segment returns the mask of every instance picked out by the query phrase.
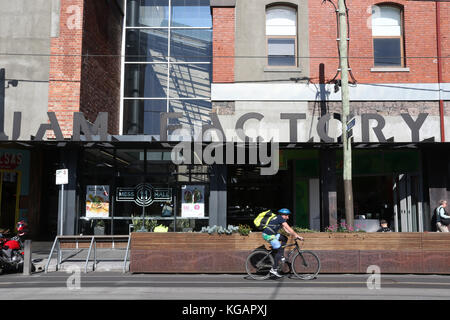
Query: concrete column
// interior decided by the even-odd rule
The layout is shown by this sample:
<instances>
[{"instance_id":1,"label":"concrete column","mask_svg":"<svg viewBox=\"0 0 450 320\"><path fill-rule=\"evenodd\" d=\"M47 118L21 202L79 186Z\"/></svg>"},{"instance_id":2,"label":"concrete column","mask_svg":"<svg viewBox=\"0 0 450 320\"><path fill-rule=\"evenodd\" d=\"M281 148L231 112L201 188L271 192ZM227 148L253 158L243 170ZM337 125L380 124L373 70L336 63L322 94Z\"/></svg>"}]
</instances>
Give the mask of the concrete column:
<instances>
[{"instance_id":1,"label":"concrete column","mask_svg":"<svg viewBox=\"0 0 450 320\"><path fill-rule=\"evenodd\" d=\"M209 225L212 226L216 225L226 227L227 225L227 169L226 165L211 165L210 187L209 208Z\"/></svg>"},{"instance_id":2,"label":"concrete column","mask_svg":"<svg viewBox=\"0 0 450 320\"><path fill-rule=\"evenodd\" d=\"M58 207L58 228L57 230L58 234L67 235L75 235L76 231L78 214L77 209L77 203L78 199L76 190L77 180L78 149L61 148L60 153L60 164L61 168L66 168L69 172L69 183L64 185L64 189L63 193L60 186L59 188ZM63 219L62 229L63 229L61 234L61 219Z\"/></svg>"},{"instance_id":3,"label":"concrete column","mask_svg":"<svg viewBox=\"0 0 450 320\"><path fill-rule=\"evenodd\" d=\"M321 204L321 228L322 230L329 226L337 223L337 189L336 166L336 154L335 150L326 149L324 150L320 150L320 182Z\"/></svg>"}]
</instances>

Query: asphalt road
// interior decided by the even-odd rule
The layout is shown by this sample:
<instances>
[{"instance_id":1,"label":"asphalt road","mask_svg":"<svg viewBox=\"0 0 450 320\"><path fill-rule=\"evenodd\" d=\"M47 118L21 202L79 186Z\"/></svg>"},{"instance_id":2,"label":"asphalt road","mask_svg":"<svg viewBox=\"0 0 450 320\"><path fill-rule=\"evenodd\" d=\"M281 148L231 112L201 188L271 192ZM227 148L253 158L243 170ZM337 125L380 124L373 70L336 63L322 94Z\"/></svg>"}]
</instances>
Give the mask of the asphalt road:
<instances>
[{"instance_id":1,"label":"asphalt road","mask_svg":"<svg viewBox=\"0 0 450 320\"><path fill-rule=\"evenodd\" d=\"M78 268L71 271L41 272L27 276L20 274L4 274L0 276L0 299L17 300L131 300L168 300L201 301L227 300L240 301L249 300L256 301L291 300L431 300L450 300L450 276L440 275L378 275L360 274L320 275L314 280L302 280L285 277L281 279L258 281L248 279L246 275L226 275L196 274L191 275L169 274L135 274L115 272L90 272L86 274Z\"/></svg>"}]
</instances>

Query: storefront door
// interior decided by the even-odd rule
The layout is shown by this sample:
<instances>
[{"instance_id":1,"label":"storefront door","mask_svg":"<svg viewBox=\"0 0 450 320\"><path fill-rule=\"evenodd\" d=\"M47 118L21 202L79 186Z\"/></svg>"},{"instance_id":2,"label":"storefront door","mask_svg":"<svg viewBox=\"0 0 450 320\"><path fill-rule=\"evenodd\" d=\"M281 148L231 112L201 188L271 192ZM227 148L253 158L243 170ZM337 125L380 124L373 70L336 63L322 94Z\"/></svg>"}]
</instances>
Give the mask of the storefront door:
<instances>
[{"instance_id":1,"label":"storefront door","mask_svg":"<svg viewBox=\"0 0 450 320\"><path fill-rule=\"evenodd\" d=\"M394 207L394 227L395 231L408 232L423 232L423 212L422 203L423 205L421 180L419 174L400 174L395 176L394 177L393 185Z\"/></svg>"}]
</instances>

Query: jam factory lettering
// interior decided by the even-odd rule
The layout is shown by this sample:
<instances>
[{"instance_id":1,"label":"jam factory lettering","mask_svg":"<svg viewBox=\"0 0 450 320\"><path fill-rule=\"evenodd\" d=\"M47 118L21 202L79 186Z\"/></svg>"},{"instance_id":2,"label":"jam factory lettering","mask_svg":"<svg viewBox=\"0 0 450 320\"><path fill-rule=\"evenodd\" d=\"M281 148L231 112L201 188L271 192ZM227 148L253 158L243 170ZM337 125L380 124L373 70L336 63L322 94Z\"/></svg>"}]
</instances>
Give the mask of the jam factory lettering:
<instances>
[{"instance_id":1,"label":"jam factory lettering","mask_svg":"<svg viewBox=\"0 0 450 320\"><path fill-rule=\"evenodd\" d=\"M94 123L89 123L81 112L75 112L73 119L73 130L72 141L111 141L111 135L107 133L108 125L108 112L102 112L99 113ZM360 118L361 124L361 142L367 143L372 142L394 142L394 137L386 137L383 132L386 122L382 115L372 113L370 114L361 114ZM56 141L68 141L64 137L57 118L55 112L48 112L49 123L41 124L35 136L30 138L30 140L39 141L43 140L47 131L53 131ZM280 113L280 120L286 120L286 125L289 129L289 141L285 141L290 143L303 142L312 142L310 141L298 141L297 135L298 127L302 120L306 119L306 113ZM428 116L428 113L420 113L415 120L408 114L400 114L400 117L410 130L411 142L420 142L420 138L419 132ZM168 141L168 132L181 128L181 125L168 124L168 119L175 119L184 117L182 113L161 113L160 118L160 141ZM340 120L339 114L330 114L330 113L318 118L316 131L322 142L334 142L339 137L330 137L327 132L329 121L333 119ZM243 141L249 140L245 133L244 126L247 121L251 119L260 121L265 117L261 113L253 112L242 114L236 122L234 130L239 138ZM12 136L11 139L4 132L0 132L0 141L13 140L18 140L20 135L21 125L21 112L14 112ZM213 129L222 133L225 141L225 134L217 114L211 113L211 124L202 125L202 135L208 130ZM372 130L378 141L370 141L370 131ZM369 120L376 121L376 126L370 126L369 124ZM4 123L4 117L0 114L0 123ZM434 140L434 136L426 140Z\"/></svg>"}]
</instances>

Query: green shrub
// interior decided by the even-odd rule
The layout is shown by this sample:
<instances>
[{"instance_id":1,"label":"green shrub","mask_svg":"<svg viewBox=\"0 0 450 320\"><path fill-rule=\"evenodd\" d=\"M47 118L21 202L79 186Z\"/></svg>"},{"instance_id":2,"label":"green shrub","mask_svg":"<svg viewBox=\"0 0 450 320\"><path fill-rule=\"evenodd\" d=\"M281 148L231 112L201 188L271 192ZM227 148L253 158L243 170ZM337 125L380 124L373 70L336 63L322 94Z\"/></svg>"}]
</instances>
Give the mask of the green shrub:
<instances>
[{"instance_id":1,"label":"green shrub","mask_svg":"<svg viewBox=\"0 0 450 320\"><path fill-rule=\"evenodd\" d=\"M239 227L238 231L240 235L247 236L251 233L251 229L252 230L250 226L246 225L244 225L240 224Z\"/></svg>"},{"instance_id":2,"label":"green shrub","mask_svg":"<svg viewBox=\"0 0 450 320\"><path fill-rule=\"evenodd\" d=\"M315 230L311 230L306 228L297 227L293 227L294 231L297 233L308 233L319 232Z\"/></svg>"}]
</instances>

